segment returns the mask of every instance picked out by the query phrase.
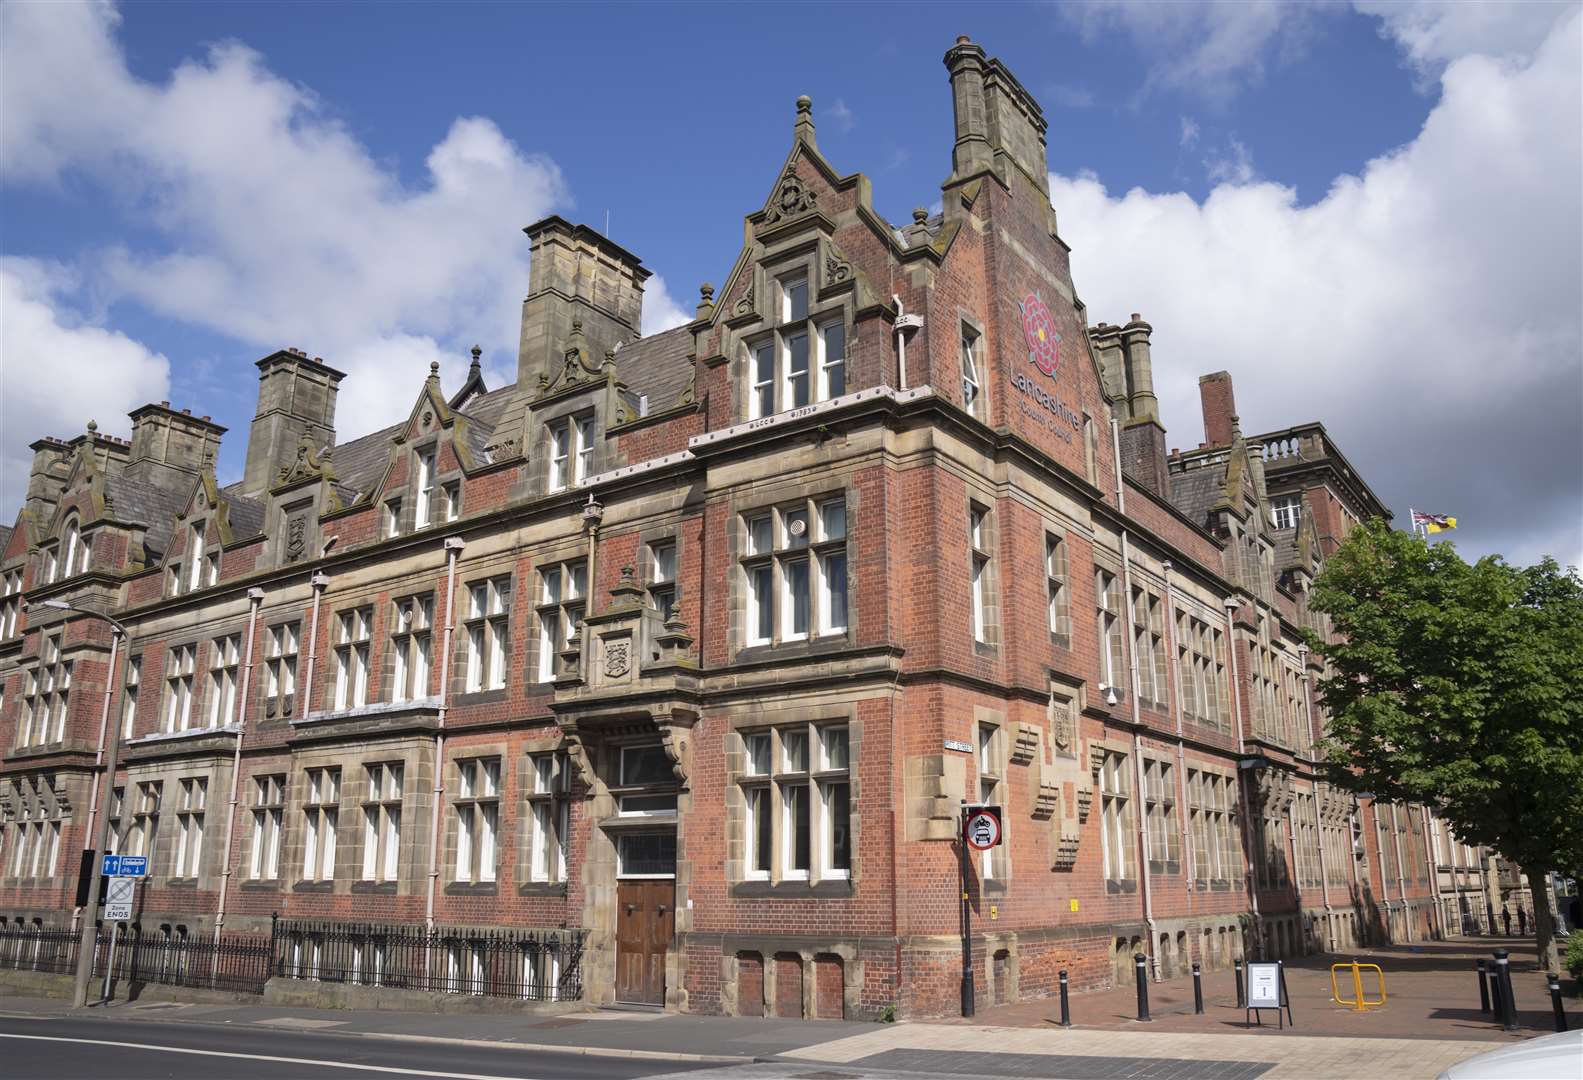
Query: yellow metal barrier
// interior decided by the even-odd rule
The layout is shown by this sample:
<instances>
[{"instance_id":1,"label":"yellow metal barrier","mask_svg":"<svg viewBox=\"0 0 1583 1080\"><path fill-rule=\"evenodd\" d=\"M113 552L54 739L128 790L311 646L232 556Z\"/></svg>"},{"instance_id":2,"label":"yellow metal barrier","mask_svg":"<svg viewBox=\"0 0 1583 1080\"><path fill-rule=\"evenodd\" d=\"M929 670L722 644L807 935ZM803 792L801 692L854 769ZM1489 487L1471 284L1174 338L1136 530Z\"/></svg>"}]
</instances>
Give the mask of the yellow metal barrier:
<instances>
[{"instance_id":1,"label":"yellow metal barrier","mask_svg":"<svg viewBox=\"0 0 1583 1080\"><path fill-rule=\"evenodd\" d=\"M1332 991L1332 1002L1352 1007L1356 1011L1362 1012L1371 1007L1383 1006L1387 1000L1386 986L1382 969L1377 964L1364 964L1355 961L1348 963L1340 963L1331 965ZM1361 973L1362 969L1372 969L1376 974L1378 981L1378 1000L1370 999L1364 997ZM1351 998L1340 997L1337 975L1338 970L1347 970L1351 971L1354 994Z\"/></svg>"}]
</instances>

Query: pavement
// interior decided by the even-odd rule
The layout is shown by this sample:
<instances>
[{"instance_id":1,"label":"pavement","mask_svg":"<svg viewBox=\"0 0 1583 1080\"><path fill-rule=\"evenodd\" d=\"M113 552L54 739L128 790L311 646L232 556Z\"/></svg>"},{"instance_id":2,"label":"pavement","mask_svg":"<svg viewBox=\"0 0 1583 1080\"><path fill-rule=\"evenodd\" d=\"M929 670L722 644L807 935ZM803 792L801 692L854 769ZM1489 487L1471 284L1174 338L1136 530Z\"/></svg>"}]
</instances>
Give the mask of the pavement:
<instances>
[{"instance_id":1,"label":"pavement","mask_svg":"<svg viewBox=\"0 0 1583 1080\"><path fill-rule=\"evenodd\" d=\"M1330 1002L1329 957L1294 962L1287 975L1296 1027L1278 1028L1268 1012L1263 1026L1247 1027L1230 973L1213 973L1204 980L1206 1013L1195 1015L1190 978L1150 985L1152 1023L1138 1022L1134 987L1071 998L1074 1028L1058 1028L1058 1002L1048 1000L984 1009L973 1019L889 1024L679 1015L654 1011L593 1010L549 1016L319 1010L248 1003L121 1002L82 1011L51 999L0 997L0 1073L33 1076L11 1052L22 1045L39 1056L40 1077L179 1075L285 1077L351 1076L351 1070L440 1077L612 1078L706 1076L713 1080L960 1080L965 1076L1026 1077L1053 1080L1237 1080L1255 1077L1331 1080L1427 1077L1478 1053L1553 1030L1553 1017L1528 941L1479 938L1357 952L1386 970L1388 1005L1360 1014ZM1480 1012L1473 962L1496 947L1510 948L1521 1030L1513 1035ZM128 1065L105 1071L90 1044L120 1044ZM159 1071L159 1058L188 1053L205 1055L202 1068ZM1583 1028L1582 1002L1568 1001L1571 1026ZM220 1044L237 1057L217 1057Z\"/></svg>"}]
</instances>

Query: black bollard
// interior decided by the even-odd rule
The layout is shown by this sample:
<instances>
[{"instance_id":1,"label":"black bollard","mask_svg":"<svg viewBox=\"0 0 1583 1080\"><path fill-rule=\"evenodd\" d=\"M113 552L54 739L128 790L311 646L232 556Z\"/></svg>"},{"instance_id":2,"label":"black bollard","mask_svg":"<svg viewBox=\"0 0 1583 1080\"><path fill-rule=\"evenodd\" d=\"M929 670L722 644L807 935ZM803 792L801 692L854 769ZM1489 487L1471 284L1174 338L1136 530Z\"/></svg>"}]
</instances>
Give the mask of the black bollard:
<instances>
[{"instance_id":1,"label":"black bollard","mask_svg":"<svg viewBox=\"0 0 1583 1080\"><path fill-rule=\"evenodd\" d=\"M1547 973L1547 985L1551 998L1555 1022L1556 1032L1564 1032L1568 1030L1568 1026L1562 1000L1560 983L1558 973Z\"/></svg>"},{"instance_id":2,"label":"black bollard","mask_svg":"<svg viewBox=\"0 0 1583 1080\"><path fill-rule=\"evenodd\" d=\"M1060 970L1059 975L1060 1001L1061 1017L1060 1026L1068 1028L1073 1025L1070 1018L1069 999L1068 976L1067 970Z\"/></svg>"},{"instance_id":3,"label":"black bollard","mask_svg":"<svg viewBox=\"0 0 1583 1080\"><path fill-rule=\"evenodd\" d=\"M1481 1004L1481 1013L1487 1015L1491 1013L1491 1006L1489 990L1487 982L1486 963L1482 958L1476 961L1477 974Z\"/></svg>"},{"instance_id":4,"label":"black bollard","mask_svg":"<svg viewBox=\"0 0 1583 1080\"><path fill-rule=\"evenodd\" d=\"M1236 983L1236 1005L1240 1008L1245 1007L1245 991L1243 982L1242 967L1242 962L1241 958L1234 958L1234 972Z\"/></svg>"},{"instance_id":5,"label":"black bollard","mask_svg":"<svg viewBox=\"0 0 1583 1080\"><path fill-rule=\"evenodd\" d=\"M1204 1014L1204 1009L1200 966L1197 962L1192 967L1192 972L1194 988L1195 1014Z\"/></svg>"},{"instance_id":6,"label":"black bollard","mask_svg":"<svg viewBox=\"0 0 1583 1080\"><path fill-rule=\"evenodd\" d=\"M1494 951L1496 966L1496 977L1500 990L1500 1019L1504 1030L1513 1031L1518 1029L1515 1012L1513 989L1510 977L1509 952L1503 949Z\"/></svg>"},{"instance_id":7,"label":"black bollard","mask_svg":"<svg viewBox=\"0 0 1583 1080\"><path fill-rule=\"evenodd\" d=\"M1146 1022L1151 1020L1148 1002L1148 985L1147 958L1145 954L1139 953L1134 956L1137 993L1138 1020Z\"/></svg>"}]
</instances>

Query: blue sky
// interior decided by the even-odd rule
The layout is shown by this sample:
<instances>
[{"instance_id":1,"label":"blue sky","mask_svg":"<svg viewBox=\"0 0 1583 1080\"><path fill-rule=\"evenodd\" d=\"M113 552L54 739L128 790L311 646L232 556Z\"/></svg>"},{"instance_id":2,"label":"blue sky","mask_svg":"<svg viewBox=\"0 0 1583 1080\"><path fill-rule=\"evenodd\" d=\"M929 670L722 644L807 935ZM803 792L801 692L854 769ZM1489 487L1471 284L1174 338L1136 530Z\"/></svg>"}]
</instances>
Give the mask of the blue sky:
<instances>
[{"instance_id":1,"label":"blue sky","mask_svg":"<svg viewBox=\"0 0 1583 1080\"><path fill-rule=\"evenodd\" d=\"M227 424L222 479L238 473L256 390L251 361L280 345L300 346L353 373L343 394L342 433L364 432L402 413L433 357L454 381L477 340L497 377L513 370L515 305L526 288L524 224L550 211L602 227L659 275L645 316L651 330L691 312L699 281L720 281L738 251L742 215L759 206L788 147L795 96L812 95L821 147L838 168L870 175L878 210L897 222L938 200L953 135L942 53L963 32L1002 59L1046 108L1054 199L1093 318L1115 321L1138 309L1155 324L1170 445L1197 445L1196 375L1232 369L1246 426L1263 430L1320 417L1400 516L1409 504L1462 517L1467 550L1581 557L1583 395L1577 238L1579 167L1578 6L1394 4L1381 15L1337 3L1130 5L1097 0L1078 4L916 5L755 5L251 4L5 5L0 250L6 266L2 517L20 501L28 443L40 433L74 434L92 411L103 429L125 433L124 413L152 395ZM1555 416L1534 420L1534 387L1546 387ZM1492 455L1490 429L1512 433Z\"/></svg>"}]
</instances>

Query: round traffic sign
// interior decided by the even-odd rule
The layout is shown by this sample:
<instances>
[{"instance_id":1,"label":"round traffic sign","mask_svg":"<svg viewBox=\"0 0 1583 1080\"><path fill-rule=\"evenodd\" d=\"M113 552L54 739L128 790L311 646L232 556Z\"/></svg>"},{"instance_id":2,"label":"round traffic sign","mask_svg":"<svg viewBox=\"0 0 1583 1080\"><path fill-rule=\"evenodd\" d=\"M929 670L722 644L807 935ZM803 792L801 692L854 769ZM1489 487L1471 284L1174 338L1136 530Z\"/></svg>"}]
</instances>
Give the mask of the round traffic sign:
<instances>
[{"instance_id":1,"label":"round traffic sign","mask_svg":"<svg viewBox=\"0 0 1583 1080\"><path fill-rule=\"evenodd\" d=\"M999 845L1001 837L1001 823L998 815L987 809L980 809L971 812L966 823L965 834L968 845L977 850L986 850Z\"/></svg>"}]
</instances>

